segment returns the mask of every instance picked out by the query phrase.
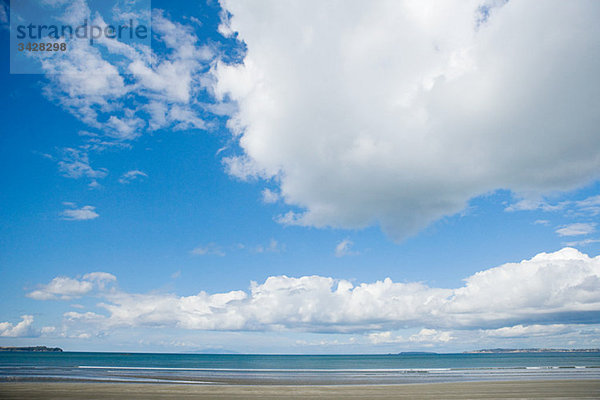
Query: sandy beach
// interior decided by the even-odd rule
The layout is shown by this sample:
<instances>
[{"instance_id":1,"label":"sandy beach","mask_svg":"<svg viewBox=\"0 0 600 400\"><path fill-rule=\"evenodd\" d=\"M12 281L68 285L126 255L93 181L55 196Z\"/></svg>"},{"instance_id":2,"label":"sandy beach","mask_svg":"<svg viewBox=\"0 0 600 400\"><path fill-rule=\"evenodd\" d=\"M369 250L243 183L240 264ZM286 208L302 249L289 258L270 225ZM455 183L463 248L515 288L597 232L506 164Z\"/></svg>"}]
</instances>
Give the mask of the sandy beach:
<instances>
[{"instance_id":1,"label":"sandy beach","mask_svg":"<svg viewBox=\"0 0 600 400\"><path fill-rule=\"evenodd\" d=\"M258 386L218 385L150 384L96 383L16 383L6 382L0 383L0 399L99 399L269 399L293 398L298 399L518 399L600 399L600 381L564 380L566 381L530 381L451 383L394 385L340 386Z\"/></svg>"}]
</instances>

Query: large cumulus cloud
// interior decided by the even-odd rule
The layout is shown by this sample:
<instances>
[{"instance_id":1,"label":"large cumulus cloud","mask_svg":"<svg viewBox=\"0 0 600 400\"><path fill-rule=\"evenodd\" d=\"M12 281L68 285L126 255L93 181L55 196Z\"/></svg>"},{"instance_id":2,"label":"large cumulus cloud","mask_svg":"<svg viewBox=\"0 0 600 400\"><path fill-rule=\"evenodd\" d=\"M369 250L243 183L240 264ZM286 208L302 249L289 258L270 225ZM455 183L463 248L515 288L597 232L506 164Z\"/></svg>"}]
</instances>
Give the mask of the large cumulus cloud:
<instances>
[{"instance_id":1,"label":"large cumulus cloud","mask_svg":"<svg viewBox=\"0 0 600 400\"><path fill-rule=\"evenodd\" d=\"M298 1L294 2L222 0L222 6L229 14L222 31L235 33L248 45L243 64L219 64L214 70L216 96L235 101L239 107L228 123L238 139L242 152L225 160L232 175L273 179L290 211L279 218L283 223L354 228L377 224L398 240L439 218L462 210L472 197L498 189L508 189L520 196L538 196L557 190L569 190L598 178L600 163L599 107L600 31L596 16L600 14L600 4L595 1L548 1L541 8L535 2L478 0L462 1Z\"/></svg>"}]
</instances>

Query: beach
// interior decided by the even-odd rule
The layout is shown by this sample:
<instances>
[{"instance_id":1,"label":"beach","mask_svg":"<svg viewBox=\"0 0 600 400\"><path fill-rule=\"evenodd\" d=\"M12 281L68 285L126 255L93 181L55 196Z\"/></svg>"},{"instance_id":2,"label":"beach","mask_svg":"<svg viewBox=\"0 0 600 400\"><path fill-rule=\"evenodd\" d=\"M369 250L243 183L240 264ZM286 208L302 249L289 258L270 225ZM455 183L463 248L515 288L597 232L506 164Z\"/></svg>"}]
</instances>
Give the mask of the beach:
<instances>
[{"instance_id":1,"label":"beach","mask_svg":"<svg viewBox=\"0 0 600 400\"><path fill-rule=\"evenodd\" d=\"M285 398L304 399L466 399L600 399L600 380L563 380L561 381L515 381L493 382L468 382L394 385L357 385L323 386L246 385L151 384L109 383L66 383L60 382L42 383L0 382L0 399L12 400L21 399L35 400L40 399L96 399L100 400L111 399L277 399Z\"/></svg>"}]
</instances>

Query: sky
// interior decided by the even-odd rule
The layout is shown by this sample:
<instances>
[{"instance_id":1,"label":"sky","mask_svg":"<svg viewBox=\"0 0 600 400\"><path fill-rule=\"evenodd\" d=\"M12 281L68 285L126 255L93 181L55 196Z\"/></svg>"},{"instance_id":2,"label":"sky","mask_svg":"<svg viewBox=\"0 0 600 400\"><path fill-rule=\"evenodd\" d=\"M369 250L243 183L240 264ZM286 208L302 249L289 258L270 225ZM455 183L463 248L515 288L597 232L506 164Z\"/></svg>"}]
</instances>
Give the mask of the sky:
<instances>
[{"instance_id":1,"label":"sky","mask_svg":"<svg viewBox=\"0 0 600 400\"><path fill-rule=\"evenodd\" d=\"M10 10L6 1L0 2L0 45L5 55L0 64L0 346L48 345L74 351L214 352L309 354L388 353L404 351L456 352L491 347L600 348L600 77L600 4L596 1L548 1L542 9L534 1L469 0L437 2L421 1L152 1L150 43L132 43L106 38L68 42L69 50L37 61L37 73L11 73ZM61 19L75 25L86 19L105 23L91 0L44 2ZM113 18L129 18L124 2L114 1Z\"/></svg>"}]
</instances>

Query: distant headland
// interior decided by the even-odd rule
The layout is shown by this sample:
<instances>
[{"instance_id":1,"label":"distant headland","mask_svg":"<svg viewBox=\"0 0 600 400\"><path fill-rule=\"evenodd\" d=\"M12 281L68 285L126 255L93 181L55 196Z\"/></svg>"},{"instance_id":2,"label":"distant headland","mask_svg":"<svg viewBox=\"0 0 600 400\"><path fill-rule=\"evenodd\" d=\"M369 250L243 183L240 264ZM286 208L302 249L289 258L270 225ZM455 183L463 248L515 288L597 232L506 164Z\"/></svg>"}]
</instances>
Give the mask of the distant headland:
<instances>
[{"instance_id":1,"label":"distant headland","mask_svg":"<svg viewBox=\"0 0 600 400\"><path fill-rule=\"evenodd\" d=\"M60 352L64 351L62 349L57 347L53 348L51 348L44 346L35 346L33 347L0 347L0 351L7 352Z\"/></svg>"},{"instance_id":2,"label":"distant headland","mask_svg":"<svg viewBox=\"0 0 600 400\"><path fill-rule=\"evenodd\" d=\"M470 354L493 353L495 354L500 353L544 353L548 352L563 353L589 353L600 352L600 348L580 349L565 349L543 348L514 349L498 348L493 349L485 349L468 351L462 352L465 354Z\"/></svg>"}]
</instances>

